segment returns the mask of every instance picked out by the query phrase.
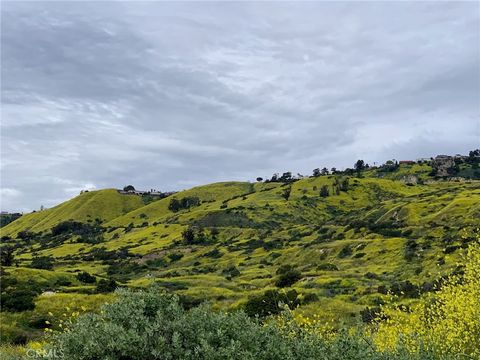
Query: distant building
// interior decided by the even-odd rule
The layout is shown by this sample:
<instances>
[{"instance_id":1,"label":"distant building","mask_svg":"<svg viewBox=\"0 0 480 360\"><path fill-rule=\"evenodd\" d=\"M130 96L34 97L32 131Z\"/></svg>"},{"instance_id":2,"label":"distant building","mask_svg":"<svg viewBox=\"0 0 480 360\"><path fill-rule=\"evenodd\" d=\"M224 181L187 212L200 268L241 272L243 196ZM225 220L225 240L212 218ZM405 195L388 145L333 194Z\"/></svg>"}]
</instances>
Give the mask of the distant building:
<instances>
[{"instance_id":1,"label":"distant building","mask_svg":"<svg viewBox=\"0 0 480 360\"><path fill-rule=\"evenodd\" d=\"M400 159L399 164L415 164L415 161L411 160L401 160Z\"/></svg>"},{"instance_id":2,"label":"distant building","mask_svg":"<svg viewBox=\"0 0 480 360\"><path fill-rule=\"evenodd\" d=\"M146 195L150 196L163 198L171 195L175 193L176 192L163 192L153 189L149 190L151 191L146 191L131 189L126 190L118 189L117 192L121 194L128 195L133 195L142 196Z\"/></svg>"}]
</instances>

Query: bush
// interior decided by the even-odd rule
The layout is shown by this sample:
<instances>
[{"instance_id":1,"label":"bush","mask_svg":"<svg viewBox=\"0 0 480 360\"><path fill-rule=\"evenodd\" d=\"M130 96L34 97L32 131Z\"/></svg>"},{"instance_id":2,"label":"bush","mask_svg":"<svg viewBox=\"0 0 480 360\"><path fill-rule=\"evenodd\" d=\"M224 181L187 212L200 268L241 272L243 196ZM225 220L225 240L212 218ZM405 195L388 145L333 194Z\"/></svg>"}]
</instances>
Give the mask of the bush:
<instances>
[{"instance_id":1,"label":"bush","mask_svg":"<svg viewBox=\"0 0 480 360\"><path fill-rule=\"evenodd\" d=\"M179 200L174 198L170 200L169 207L167 208L173 212L177 212L181 210L188 209L192 207L195 207L200 205L200 199L197 197L186 197Z\"/></svg>"},{"instance_id":2,"label":"bush","mask_svg":"<svg viewBox=\"0 0 480 360\"><path fill-rule=\"evenodd\" d=\"M118 285L115 280L111 279L105 280L107 279L101 279L98 283L96 288L96 292L99 293L106 293L115 291L118 286Z\"/></svg>"},{"instance_id":3,"label":"bush","mask_svg":"<svg viewBox=\"0 0 480 360\"><path fill-rule=\"evenodd\" d=\"M1 310L3 311L20 312L34 309L35 305L34 301L37 294L36 292L32 290L25 287L20 287L16 288L9 288L4 291L2 288L0 300L1 298Z\"/></svg>"},{"instance_id":4,"label":"bush","mask_svg":"<svg viewBox=\"0 0 480 360\"><path fill-rule=\"evenodd\" d=\"M240 271L234 266L233 265L227 268L222 271L222 275L226 277L228 279L232 279L230 278L236 277L240 275Z\"/></svg>"},{"instance_id":5,"label":"bush","mask_svg":"<svg viewBox=\"0 0 480 360\"><path fill-rule=\"evenodd\" d=\"M244 306L244 309L247 314L252 317L258 316L262 318L272 315L278 315L287 307L292 309L299 305L298 294L294 289L286 293L275 290L268 290L263 293L265 294L250 297Z\"/></svg>"},{"instance_id":6,"label":"bush","mask_svg":"<svg viewBox=\"0 0 480 360\"><path fill-rule=\"evenodd\" d=\"M275 284L278 287L288 287L292 285L301 279L301 272L292 267L292 266L287 265L281 267L277 270L277 274L279 274L279 276Z\"/></svg>"},{"instance_id":7,"label":"bush","mask_svg":"<svg viewBox=\"0 0 480 360\"><path fill-rule=\"evenodd\" d=\"M337 266L335 264L329 263L325 263L317 266L317 270L330 271L337 271L339 270Z\"/></svg>"},{"instance_id":8,"label":"bush","mask_svg":"<svg viewBox=\"0 0 480 360\"><path fill-rule=\"evenodd\" d=\"M353 250L351 246L352 245L347 245L341 249L338 255L339 258L344 258L352 255L353 254Z\"/></svg>"},{"instance_id":9,"label":"bush","mask_svg":"<svg viewBox=\"0 0 480 360\"><path fill-rule=\"evenodd\" d=\"M371 308L367 307L364 310L360 311L361 319L362 317L362 322L367 323L371 323L375 321L381 320L385 320L386 317L384 316L382 311L380 307L375 307Z\"/></svg>"},{"instance_id":10,"label":"bush","mask_svg":"<svg viewBox=\"0 0 480 360\"><path fill-rule=\"evenodd\" d=\"M71 360L101 359L158 360L170 359L187 360L244 360L308 360L318 359L339 360L421 360L432 360L437 359L433 354L425 353L410 355L402 351L381 353L376 351L372 345L361 337L349 335L345 332L340 332L338 336L327 341L298 325L286 313L277 321L262 322L256 318L250 318L243 311L231 312L215 312L205 304L186 310L181 304L177 296L165 293L154 287L145 291L117 290L117 302L103 307L101 312L82 315L64 332L54 333L45 349L45 358L53 359L55 355L54 349L61 349L63 358Z\"/></svg>"},{"instance_id":11,"label":"bush","mask_svg":"<svg viewBox=\"0 0 480 360\"><path fill-rule=\"evenodd\" d=\"M48 270L52 270L54 265L54 258L50 256L46 256L44 257L36 257L32 258L32 260L30 266L32 268Z\"/></svg>"},{"instance_id":12,"label":"bush","mask_svg":"<svg viewBox=\"0 0 480 360\"><path fill-rule=\"evenodd\" d=\"M2 246L0 249L0 262L1 266L10 266L13 264L14 260L14 248L12 247Z\"/></svg>"},{"instance_id":13,"label":"bush","mask_svg":"<svg viewBox=\"0 0 480 360\"><path fill-rule=\"evenodd\" d=\"M179 260L183 258L184 254L180 253L170 253L169 255L168 253L168 258L170 258L171 262L174 262Z\"/></svg>"},{"instance_id":14,"label":"bush","mask_svg":"<svg viewBox=\"0 0 480 360\"><path fill-rule=\"evenodd\" d=\"M84 271L78 274L77 275L77 279L82 282L85 283L95 283L96 281L96 277L89 274L88 272Z\"/></svg>"},{"instance_id":15,"label":"bush","mask_svg":"<svg viewBox=\"0 0 480 360\"><path fill-rule=\"evenodd\" d=\"M419 302L411 307L408 312L393 308L384 308L385 313L390 317L389 321L380 323L374 337L376 345L381 349L387 350L396 348L400 344L405 344L409 351L414 352L421 350L422 346L427 346L438 351L438 358L444 359L450 354L470 359L480 359L480 235L479 233L477 242L470 245L464 263L465 269L463 274L453 275L443 283L441 288L438 292L428 294Z\"/></svg>"},{"instance_id":16,"label":"bush","mask_svg":"<svg viewBox=\"0 0 480 360\"><path fill-rule=\"evenodd\" d=\"M320 190L320 196L323 197L328 197L329 195L329 189L327 185L323 185Z\"/></svg>"},{"instance_id":17,"label":"bush","mask_svg":"<svg viewBox=\"0 0 480 360\"><path fill-rule=\"evenodd\" d=\"M223 256L223 254L218 248L214 248L214 249L202 255L204 257L208 257L217 259Z\"/></svg>"}]
</instances>

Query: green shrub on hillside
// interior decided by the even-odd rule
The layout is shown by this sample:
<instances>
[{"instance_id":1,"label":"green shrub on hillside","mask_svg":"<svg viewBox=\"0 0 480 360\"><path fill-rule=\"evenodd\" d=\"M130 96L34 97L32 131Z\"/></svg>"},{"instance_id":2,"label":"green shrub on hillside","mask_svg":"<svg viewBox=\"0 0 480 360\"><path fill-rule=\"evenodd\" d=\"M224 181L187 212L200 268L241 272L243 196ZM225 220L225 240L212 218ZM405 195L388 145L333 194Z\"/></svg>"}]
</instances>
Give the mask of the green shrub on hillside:
<instances>
[{"instance_id":1,"label":"green shrub on hillside","mask_svg":"<svg viewBox=\"0 0 480 360\"><path fill-rule=\"evenodd\" d=\"M95 283L96 281L96 280L95 276L92 275L85 271L82 272L78 274L77 275L77 279L82 282L85 283Z\"/></svg>"},{"instance_id":2,"label":"green shrub on hillside","mask_svg":"<svg viewBox=\"0 0 480 360\"><path fill-rule=\"evenodd\" d=\"M52 270L54 265L55 260L53 257L49 256L44 256L40 257L36 257L32 258L32 260L30 266L32 268L48 270Z\"/></svg>"},{"instance_id":3,"label":"green shrub on hillside","mask_svg":"<svg viewBox=\"0 0 480 360\"><path fill-rule=\"evenodd\" d=\"M118 285L115 280L111 279L102 279L97 283L96 292L99 293L106 293L115 291L118 286Z\"/></svg>"},{"instance_id":4,"label":"green shrub on hillside","mask_svg":"<svg viewBox=\"0 0 480 360\"><path fill-rule=\"evenodd\" d=\"M262 318L273 315L278 315L286 308L293 309L301 303L298 298L298 294L294 289L287 292L280 292L276 290L266 290L263 294L251 297L247 301L244 306L244 310L249 316L254 317L258 316L258 317Z\"/></svg>"},{"instance_id":5,"label":"green shrub on hillside","mask_svg":"<svg viewBox=\"0 0 480 360\"><path fill-rule=\"evenodd\" d=\"M288 287L292 285L302 278L301 273L301 272L297 270L293 267L290 265L285 265L280 267L277 271L277 273L279 276L275 284L278 287Z\"/></svg>"},{"instance_id":6,"label":"green shrub on hillside","mask_svg":"<svg viewBox=\"0 0 480 360\"><path fill-rule=\"evenodd\" d=\"M423 351L417 355L409 355L400 349L395 352L380 353L366 340L343 332L333 339L325 341L317 335L305 330L285 315L280 320L264 323L241 312L226 313L213 311L206 304L187 310L182 307L177 296L160 292L157 287L146 291L117 290L118 301L112 304L106 305L101 313L82 315L68 327L67 331L53 334L45 349L43 359L54 359L60 352L64 358L71 360L102 359L154 360L158 359L199 360L242 360L247 359L254 360L358 360L362 359L379 360L436 360L435 354Z\"/></svg>"},{"instance_id":7,"label":"green shrub on hillside","mask_svg":"<svg viewBox=\"0 0 480 360\"><path fill-rule=\"evenodd\" d=\"M1 310L3 311L20 312L34 309L35 305L34 301L38 293L27 287L21 287L9 288L4 291L2 290L0 298L1 300Z\"/></svg>"},{"instance_id":8,"label":"green shrub on hillside","mask_svg":"<svg viewBox=\"0 0 480 360\"><path fill-rule=\"evenodd\" d=\"M186 197L179 200L175 198L171 199L170 203L168 208L173 212L177 212L181 210L190 209L188 208L199 206L200 204L200 199L197 197Z\"/></svg>"}]
</instances>

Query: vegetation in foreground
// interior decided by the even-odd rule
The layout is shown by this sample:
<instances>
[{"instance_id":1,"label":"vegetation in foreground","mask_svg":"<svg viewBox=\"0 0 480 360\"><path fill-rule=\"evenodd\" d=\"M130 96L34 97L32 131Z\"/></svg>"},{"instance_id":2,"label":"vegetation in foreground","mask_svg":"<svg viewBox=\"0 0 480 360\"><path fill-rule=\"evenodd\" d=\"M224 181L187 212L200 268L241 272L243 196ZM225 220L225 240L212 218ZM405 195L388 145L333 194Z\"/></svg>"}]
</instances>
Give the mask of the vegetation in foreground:
<instances>
[{"instance_id":1,"label":"vegetation in foreground","mask_svg":"<svg viewBox=\"0 0 480 360\"><path fill-rule=\"evenodd\" d=\"M43 345L33 345L28 349L6 352L6 359L24 359L34 354L41 359L67 359L71 360L120 359L142 360L149 359L214 359L291 360L306 359L327 360L370 359L374 360L439 359L435 351L422 349L412 354L400 346L393 351L377 352L368 338L343 332L333 337L325 338L297 324L287 313L276 319L263 323L257 318L252 318L240 311L228 313L213 311L207 304L187 310L181 305L177 296L158 291L155 287L145 291L118 290L118 300L112 304L104 306L101 312L96 314L85 314L62 322L63 331L53 333ZM443 355L444 360L451 357Z\"/></svg>"}]
</instances>

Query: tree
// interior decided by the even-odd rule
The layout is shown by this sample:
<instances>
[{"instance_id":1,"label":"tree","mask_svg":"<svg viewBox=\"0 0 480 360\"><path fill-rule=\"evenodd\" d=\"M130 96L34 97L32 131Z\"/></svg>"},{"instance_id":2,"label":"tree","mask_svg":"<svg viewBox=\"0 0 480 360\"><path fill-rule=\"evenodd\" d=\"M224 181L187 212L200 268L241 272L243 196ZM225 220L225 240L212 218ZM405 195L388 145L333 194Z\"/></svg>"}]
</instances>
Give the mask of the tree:
<instances>
[{"instance_id":1,"label":"tree","mask_svg":"<svg viewBox=\"0 0 480 360\"><path fill-rule=\"evenodd\" d=\"M349 187L349 178L346 178L342 180L340 184L340 190L346 192L348 191Z\"/></svg>"},{"instance_id":2,"label":"tree","mask_svg":"<svg viewBox=\"0 0 480 360\"><path fill-rule=\"evenodd\" d=\"M289 187L285 188L282 194L282 197L286 200L288 201L289 198L291 193L291 186L287 186Z\"/></svg>"},{"instance_id":3,"label":"tree","mask_svg":"<svg viewBox=\"0 0 480 360\"><path fill-rule=\"evenodd\" d=\"M286 172L282 174L282 176L277 180L284 183L288 183L292 181L293 180L291 172Z\"/></svg>"},{"instance_id":4,"label":"tree","mask_svg":"<svg viewBox=\"0 0 480 360\"><path fill-rule=\"evenodd\" d=\"M340 187L339 185L335 185L333 190L334 190L335 195L340 195Z\"/></svg>"},{"instance_id":5,"label":"tree","mask_svg":"<svg viewBox=\"0 0 480 360\"><path fill-rule=\"evenodd\" d=\"M169 210L176 212L181 210L188 209L191 207L199 206L200 204L200 199L197 197L186 197L179 200L175 198L171 199L171 200L169 204Z\"/></svg>"},{"instance_id":6,"label":"tree","mask_svg":"<svg viewBox=\"0 0 480 360\"><path fill-rule=\"evenodd\" d=\"M258 182L262 182L263 180L263 178L261 177L257 177L256 180Z\"/></svg>"},{"instance_id":7,"label":"tree","mask_svg":"<svg viewBox=\"0 0 480 360\"><path fill-rule=\"evenodd\" d=\"M325 166L321 171L321 175L322 175L324 176L329 174L329 172L327 168Z\"/></svg>"},{"instance_id":8,"label":"tree","mask_svg":"<svg viewBox=\"0 0 480 360\"><path fill-rule=\"evenodd\" d=\"M358 174L359 173L364 170L365 170L365 164L364 160L357 160L357 161L354 166L354 167Z\"/></svg>"},{"instance_id":9,"label":"tree","mask_svg":"<svg viewBox=\"0 0 480 360\"><path fill-rule=\"evenodd\" d=\"M315 177L319 177L321 174L320 170L321 169L317 168L313 170L313 172L312 176Z\"/></svg>"},{"instance_id":10,"label":"tree","mask_svg":"<svg viewBox=\"0 0 480 360\"><path fill-rule=\"evenodd\" d=\"M25 230L21 230L23 231L18 232L17 237L18 238L23 240L27 242L35 238L35 233Z\"/></svg>"},{"instance_id":11,"label":"tree","mask_svg":"<svg viewBox=\"0 0 480 360\"><path fill-rule=\"evenodd\" d=\"M14 258L14 248L12 247L7 247L5 246L0 248L0 262L2 266L10 266L13 264Z\"/></svg>"},{"instance_id":12,"label":"tree","mask_svg":"<svg viewBox=\"0 0 480 360\"><path fill-rule=\"evenodd\" d=\"M126 191L135 191L135 189L133 185L128 185L124 187L123 190Z\"/></svg>"},{"instance_id":13,"label":"tree","mask_svg":"<svg viewBox=\"0 0 480 360\"><path fill-rule=\"evenodd\" d=\"M180 201L175 198L174 198L170 200L169 207L168 207L171 211L175 212L179 211L181 206Z\"/></svg>"},{"instance_id":14,"label":"tree","mask_svg":"<svg viewBox=\"0 0 480 360\"><path fill-rule=\"evenodd\" d=\"M323 197L328 197L329 195L329 190L327 185L323 185L320 190L320 196Z\"/></svg>"},{"instance_id":15,"label":"tree","mask_svg":"<svg viewBox=\"0 0 480 360\"><path fill-rule=\"evenodd\" d=\"M194 228L193 228L190 226L182 232L182 237L183 241L187 244L193 244L195 241L195 233Z\"/></svg>"},{"instance_id":16,"label":"tree","mask_svg":"<svg viewBox=\"0 0 480 360\"><path fill-rule=\"evenodd\" d=\"M331 169L331 173L334 174L338 173L337 172L337 171L336 167L332 167Z\"/></svg>"}]
</instances>

